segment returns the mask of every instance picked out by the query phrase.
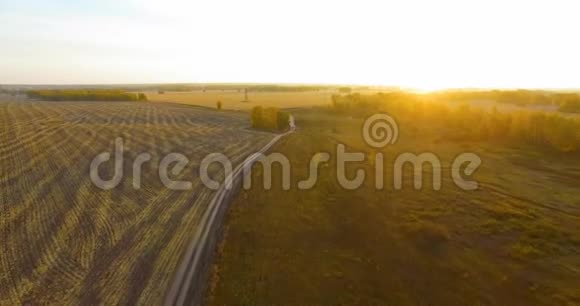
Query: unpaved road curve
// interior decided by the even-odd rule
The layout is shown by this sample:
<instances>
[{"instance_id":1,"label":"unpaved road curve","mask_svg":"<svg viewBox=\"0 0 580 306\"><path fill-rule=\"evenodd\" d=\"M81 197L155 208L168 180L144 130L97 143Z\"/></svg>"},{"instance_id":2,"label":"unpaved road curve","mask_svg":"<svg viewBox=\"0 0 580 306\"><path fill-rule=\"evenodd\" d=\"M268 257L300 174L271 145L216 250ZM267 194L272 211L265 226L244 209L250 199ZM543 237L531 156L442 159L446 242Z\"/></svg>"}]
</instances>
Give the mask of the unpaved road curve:
<instances>
[{"instance_id":1,"label":"unpaved road curve","mask_svg":"<svg viewBox=\"0 0 580 306\"><path fill-rule=\"evenodd\" d=\"M257 152L248 157L244 162L236 167L232 173L228 175L223 183L213 197L200 222L200 226L196 230L194 237L188 248L176 273L175 279L166 296L164 304L168 306L173 305L179 306L186 305L200 305L203 301L203 294L206 287L213 254L219 242L219 236L224 216L229 204L234 197L241 186L244 170L251 168L253 164L275 144L283 137L295 131L295 121L291 115L289 123L290 130L283 134L278 135ZM225 188L231 184L232 188Z\"/></svg>"}]
</instances>

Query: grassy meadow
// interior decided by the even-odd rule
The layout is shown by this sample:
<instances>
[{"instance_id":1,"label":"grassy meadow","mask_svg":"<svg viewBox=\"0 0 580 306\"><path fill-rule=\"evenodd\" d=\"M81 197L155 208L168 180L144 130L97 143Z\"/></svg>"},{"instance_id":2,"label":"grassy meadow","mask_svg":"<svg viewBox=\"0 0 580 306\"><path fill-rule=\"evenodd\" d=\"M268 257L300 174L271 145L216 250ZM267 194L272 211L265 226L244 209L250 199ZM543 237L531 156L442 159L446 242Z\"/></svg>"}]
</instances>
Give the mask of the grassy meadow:
<instances>
[{"instance_id":1,"label":"grassy meadow","mask_svg":"<svg viewBox=\"0 0 580 306\"><path fill-rule=\"evenodd\" d=\"M398 119L400 133L398 142L379 151L385 154L386 190L376 191L372 177L375 165L369 161L377 152L366 145L361 137L362 117L346 116L328 108L293 112L299 129L272 150L286 154L292 165L292 188L288 191L281 190L280 167L274 166L274 189L263 190L263 169L259 164L253 168L254 183L251 189L243 191L231 207L207 299L207 305L567 305L580 305L580 192L580 156L575 152L565 152L522 141L474 137L449 127L448 120L420 120L416 117L401 115ZM321 167L316 185L311 190L298 190L295 183L308 177L309 160L316 152L335 152L338 143L346 144L348 152L365 152L369 158L365 162L351 163L346 172L353 178L355 169L363 169L370 177L360 189L346 190L337 183L335 158ZM418 192L412 188L413 178L410 168L404 171L404 190L394 190L392 186L392 166L395 158L401 152L434 152L442 162L442 189L436 192L430 188L431 167L424 168L424 188ZM452 184L449 163L461 152L474 152L482 158L482 165L472 177L480 184L477 191L465 191Z\"/></svg>"}]
</instances>

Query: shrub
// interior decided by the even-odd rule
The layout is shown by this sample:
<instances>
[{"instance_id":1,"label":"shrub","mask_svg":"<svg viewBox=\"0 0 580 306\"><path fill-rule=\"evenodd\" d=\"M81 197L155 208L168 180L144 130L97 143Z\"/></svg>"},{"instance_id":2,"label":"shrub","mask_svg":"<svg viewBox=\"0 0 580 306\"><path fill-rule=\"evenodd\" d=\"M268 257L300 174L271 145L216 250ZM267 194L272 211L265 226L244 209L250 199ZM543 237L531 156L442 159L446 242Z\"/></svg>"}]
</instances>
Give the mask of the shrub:
<instances>
[{"instance_id":1,"label":"shrub","mask_svg":"<svg viewBox=\"0 0 580 306\"><path fill-rule=\"evenodd\" d=\"M289 127L290 115L286 112L280 112L280 110L277 114L277 129L280 130L284 130Z\"/></svg>"},{"instance_id":2,"label":"shrub","mask_svg":"<svg viewBox=\"0 0 580 306\"><path fill-rule=\"evenodd\" d=\"M263 109L261 121L262 121L262 128L267 129L278 129L278 124L277 120L278 114L278 109L273 107L269 107Z\"/></svg>"},{"instance_id":3,"label":"shrub","mask_svg":"<svg viewBox=\"0 0 580 306\"><path fill-rule=\"evenodd\" d=\"M288 128L289 118L289 114L281 111L277 108L273 107L269 108L264 108L260 106L257 106L252 109L251 116L252 127L260 129L277 130L284 130Z\"/></svg>"},{"instance_id":4,"label":"shrub","mask_svg":"<svg viewBox=\"0 0 580 306\"><path fill-rule=\"evenodd\" d=\"M218 110L222 110L222 102L221 101L217 101L217 102L216 106Z\"/></svg>"},{"instance_id":5,"label":"shrub","mask_svg":"<svg viewBox=\"0 0 580 306\"><path fill-rule=\"evenodd\" d=\"M257 128L262 128L263 122L262 124L263 111L263 107L261 106L256 106L252 108L251 117L251 119L252 127Z\"/></svg>"}]
</instances>

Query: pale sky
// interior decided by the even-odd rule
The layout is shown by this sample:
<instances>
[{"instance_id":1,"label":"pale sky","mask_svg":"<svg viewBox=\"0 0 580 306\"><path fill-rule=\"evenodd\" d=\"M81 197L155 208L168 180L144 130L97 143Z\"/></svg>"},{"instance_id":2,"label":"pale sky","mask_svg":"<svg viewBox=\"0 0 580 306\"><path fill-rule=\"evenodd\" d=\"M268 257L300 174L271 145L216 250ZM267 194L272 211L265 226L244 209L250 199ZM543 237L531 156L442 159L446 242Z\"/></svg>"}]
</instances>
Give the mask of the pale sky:
<instances>
[{"instance_id":1,"label":"pale sky","mask_svg":"<svg viewBox=\"0 0 580 306\"><path fill-rule=\"evenodd\" d=\"M467 87L536 88L580 88L580 2L571 0L522 1L496 0L474 1L388 1L244 0L216 0L198 1L176 0L100 0L96 1L68 0L0 0L0 84L79 84L211 82L325 83L385 85L430 89Z\"/></svg>"}]
</instances>

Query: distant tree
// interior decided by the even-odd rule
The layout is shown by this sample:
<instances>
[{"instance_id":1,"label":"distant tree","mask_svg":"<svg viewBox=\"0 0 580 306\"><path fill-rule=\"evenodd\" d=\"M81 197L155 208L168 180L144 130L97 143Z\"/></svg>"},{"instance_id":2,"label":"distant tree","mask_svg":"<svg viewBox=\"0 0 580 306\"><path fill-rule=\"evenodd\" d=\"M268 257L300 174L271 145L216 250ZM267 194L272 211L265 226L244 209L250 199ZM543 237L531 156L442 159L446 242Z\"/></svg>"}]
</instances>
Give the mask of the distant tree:
<instances>
[{"instance_id":1,"label":"distant tree","mask_svg":"<svg viewBox=\"0 0 580 306\"><path fill-rule=\"evenodd\" d=\"M290 116L288 113L279 111L277 113L277 129L280 130L284 130L288 128L289 126Z\"/></svg>"},{"instance_id":2,"label":"distant tree","mask_svg":"<svg viewBox=\"0 0 580 306\"><path fill-rule=\"evenodd\" d=\"M138 93L138 100L141 101L146 101L148 100L145 94L143 93Z\"/></svg>"},{"instance_id":3,"label":"distant tree","mask_svg":"<svg viewBox=\"0 0 580 306\"><path fill-rule=\"evenodd\" d=\"M274 130L286 130L289 126L290 115L288 113L280 111L279 109L274 107L264 108L260 106L257 106L252 109L251 115L252 127L261 129Z\"/></svg>"},{"instance_id":4,"label":"distant tree","mask_svg":"<svg viewBox=\"0 0 580 306\"><path fill-rule=\"evenodd\" d=\"M222 102L221 101L217 101L217 105L216 105L218 110L222 110Z\"/></svg>"},{"instance_id":5,"label":"distant tree","mask_svg":"<svg viewBox=\"0 0 580 306\"><path fill-rule=\"evenodd\" d=\"M269 107L263 109L261 121L262 121L262 128L267 129L277 129L278 127L278 114L279 110L277 108L273 107Z\"/></svg>"},{"instance_id":6,"label":"distant tree","mask_svg":"<svg viewBox=\"0 0 580 306\"><path fill-rule=\"evenodd\" d=\"M252 108L251 117L252 127L257 128L262 128L263 126L263 108L260 106L254 106L256 107Z\"/></svg>"}]
</instances>

